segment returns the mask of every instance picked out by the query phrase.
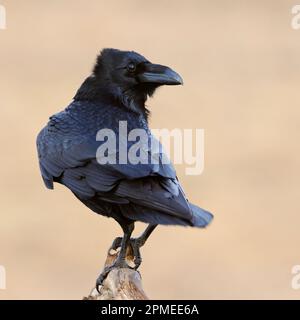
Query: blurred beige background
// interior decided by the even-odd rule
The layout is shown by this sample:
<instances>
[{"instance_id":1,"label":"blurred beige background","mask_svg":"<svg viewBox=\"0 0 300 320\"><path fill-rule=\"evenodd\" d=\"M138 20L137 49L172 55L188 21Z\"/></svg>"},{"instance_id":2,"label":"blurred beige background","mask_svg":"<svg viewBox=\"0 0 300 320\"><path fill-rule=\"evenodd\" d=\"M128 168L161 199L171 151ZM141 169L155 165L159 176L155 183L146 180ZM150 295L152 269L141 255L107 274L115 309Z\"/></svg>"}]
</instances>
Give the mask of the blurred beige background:
<instances>
[{"instance_id":1,"label":"blurred beige background","mask_svg":"<svg viewBox=\"0 0 300 320\"><path fill-rule=\"evenodd\" d=\"M1 0L7 11L7 30L0 32L0 90L1 146L0 265L5 266L7 274L7 290L0 290L0 299L80 299L89 292L104 261L107 249L114 237L121 233L115 221L91 213L65 188L58 186L53 192L45 188L40 177L35 148L35 137L50 115L67 106L78 87L90 71L98 51L104 47L111 47L136 50L155 62L167 64L179 72L185 80L184 87L162 87L148 104L152 111L151 127L156 128L205 128L205 170L201 176L185 176L183 166L178 166L178 174L190 200L215 213L214 223L206 230L171 227L160 227L142 250L143 262L141 269L145 289L151 298L164 299L236 299L300 298L300 292L291 288L291 266L300 263L299 160L300 90L300 32L291 28L291 8L297 1L141 1L61 0L47 1L29 0L25 1ZM145 226L139 224L137 232Z\"/></svg>"}]
</instances>

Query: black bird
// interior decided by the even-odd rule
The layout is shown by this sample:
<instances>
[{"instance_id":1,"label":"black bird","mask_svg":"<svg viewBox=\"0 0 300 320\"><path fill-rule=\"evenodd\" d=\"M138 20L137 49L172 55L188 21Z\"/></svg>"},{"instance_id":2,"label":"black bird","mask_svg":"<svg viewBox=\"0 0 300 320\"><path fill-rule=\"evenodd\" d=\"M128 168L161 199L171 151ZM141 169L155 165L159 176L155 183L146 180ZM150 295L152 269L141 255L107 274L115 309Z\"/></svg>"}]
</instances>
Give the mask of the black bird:
<instances>
[{"instance_id":1,"label":"black bird","mask_svg":"<svg viewBox=\"0 0 300 320\"><path fill-rule=\"evenodd\" d=\"M149 140L153 138L148 127L148 118L149 112L145 105L147 99L160 85L182 85L182 79L177 73L168 67L152 63L138 53L113 49L104 49L98 57L92 73L83 83L77 92L70 105L64 110L50 117L48 124L42 129L37 138L37 146L41 173L45 184L47 188L53 189L53 181L62 184L69 188L77 198L95 213L114 218L120 225L124 233L123 237L115 238L111 248L116 249L120 247L119 255L113 266L107 268L97 279L97 288L113 267L128 267L125 260L127 247L131 245L134 256L135 268L138 268L141 262L140 248L158 224L204 227L209 224L213 216L208 212L188 202L176 176L176 172L171 164L162 161L163 153L159 150L157 163L150 164L114 163L100 164L96 156L97 150L104 142L96 139L97 132L101 129L107 128L119 135L119 121L127 121L128 131L139 128L144 129ZM149 224L144 233L138 238L131 238L135 221L141 221ZM119 145L114 151L116 156L120 154ZM149 153L149 149L145 148L144 152Z\"/></svg>"}]
</instances>

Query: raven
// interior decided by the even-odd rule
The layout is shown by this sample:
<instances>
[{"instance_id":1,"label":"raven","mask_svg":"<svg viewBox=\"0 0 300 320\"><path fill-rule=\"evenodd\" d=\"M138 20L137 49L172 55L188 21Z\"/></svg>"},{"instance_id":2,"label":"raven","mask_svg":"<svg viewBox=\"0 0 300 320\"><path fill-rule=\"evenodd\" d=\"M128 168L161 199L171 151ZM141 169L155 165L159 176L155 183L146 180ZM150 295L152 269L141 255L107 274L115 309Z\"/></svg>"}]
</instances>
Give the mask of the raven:
<instances>
[{"instance_id":1,"label":"raven","mask_svg":"<svg viewBox=\"0 0 300 320\"><path fill-rule=\"evenodd\" d=\"M169 67L152 63L137 52L112 49L102 49L91 74L81 85L69 106L64 110L50 117L49 122L40 132L37 138L37 145L40 169L43 180L47 188L53 189L53 182L62 184L69 188L80 201L97 214L113 218L121 225L124 235L114 240L111 249L120 249L118 257L112 266L107 267L97 279L97 288L113 267L129 267L126 262L126 249L131 246L134 257L135 270L141 263L140 248L158 224L203 227L207 226L213 218L212 214L190 203L187 199L179 183L173 165L162 161L164 153L159 149L157 163L126 163L100 162L96 155L98 148L105 142L96 140L97 131L106 128L112 130L120 140L119 121L127 121L128 130L143 129L149 139L153 139L148 123L149 111L145 105L147 98L153 95L158 87L164 85L179 85L183 83L182 78ZM135 221L140 221L150 224L139 238L131 238ZM113 152L119 154L119 145ZM144 148L145 153L150 153L150 149Z\"/></svg>"}]
</instances>

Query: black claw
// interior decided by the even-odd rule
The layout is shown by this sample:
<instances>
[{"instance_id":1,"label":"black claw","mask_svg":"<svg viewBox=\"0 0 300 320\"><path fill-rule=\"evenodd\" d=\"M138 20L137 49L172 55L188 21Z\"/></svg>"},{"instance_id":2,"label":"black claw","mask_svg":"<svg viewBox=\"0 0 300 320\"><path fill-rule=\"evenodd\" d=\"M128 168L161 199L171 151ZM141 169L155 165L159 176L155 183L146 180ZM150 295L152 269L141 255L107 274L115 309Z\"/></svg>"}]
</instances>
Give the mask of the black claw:
<instances>
[{"instance_id":1,"label":"black claw","mask_svg":"<svg viewBox=\"0 0 300 320\"><path fill-rule=\"evenodd\" d=\"M98 292L99 294L100 292L99 287L101 287L103 283L104 279L105 280L109 273L114 267L114 265L109 266L105 267L103 271L98 277L96 281L96 288Z\"/></svg>"},{"instance_id":2,"label":"black claw","mask_svg":"<svg viewBox=\"0 0 300 320\"><path fill-rule=\"evenodd\" d=\"M96 281L96 288L98 292L99 294L100 292L99 287L102 286L103 282L111 271L115 268L128 268L133 269L122 259L117 259L112 265L105 267L103 271L98 277Z\"/></svg>"}]
</instances>

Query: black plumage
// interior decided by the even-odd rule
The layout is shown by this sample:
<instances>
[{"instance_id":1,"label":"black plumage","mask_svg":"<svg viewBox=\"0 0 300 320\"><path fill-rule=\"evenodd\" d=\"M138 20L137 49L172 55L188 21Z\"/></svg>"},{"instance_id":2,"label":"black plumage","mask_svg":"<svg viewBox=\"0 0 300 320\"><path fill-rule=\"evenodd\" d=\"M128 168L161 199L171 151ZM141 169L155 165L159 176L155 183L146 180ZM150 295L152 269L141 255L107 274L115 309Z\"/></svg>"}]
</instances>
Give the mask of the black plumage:
<instances>
[{"instance_id":1,"label":"black plumage","mask_svg":"<svg viewBox=\"0 0 300 320\"><path fill-rule=\"evenodd\" d=\"M161 163L162 151L158 154L160 161L156 164L119 164L99 164L96 158L97 149L103 142L95 140L98 130L106 128L113 130L119 139L119 121L127 121L128 131L138 128L146 130L149 141L153 138L148 126L148 120L149 112L145 105L147 98L153 95L156 88L162 85L174 85L183 83L180 76L168 67L153 64L137 53L112 49L104 49L98 57L92 73L84 82L79 89L70 105L63 111L52 116L47 124L40 132L37 139L37 146L41 173L46 186L52 190L54 182L62 184L69 188L79 200L96 213L113 218L120 224L124 232L124 237L114 247L120 246L123 252L129 244L135 247L137 268L140 263L139 247L143 244L157 224L204 227L212 220L212 214L188 202L179 183L173 165ZM141 221L150 224L142 238L137 238L135 242L130 239L134 221ZM120 253L115 265L124 266L124 256ZM117 144L115 152L117 157L120 151ZM150 150L145 148L145 152L150 154ZM105 275L99 278L100 283Z\"/></svg>"}]
</instances>

